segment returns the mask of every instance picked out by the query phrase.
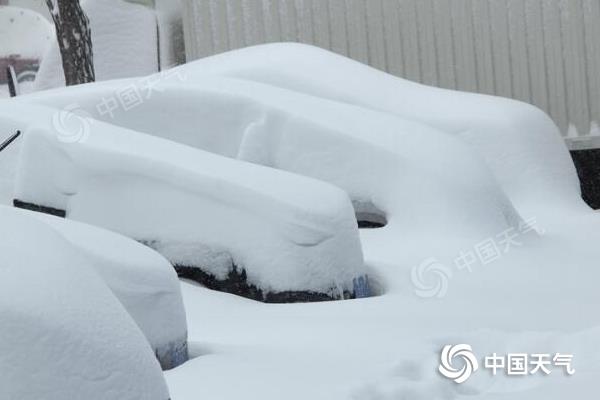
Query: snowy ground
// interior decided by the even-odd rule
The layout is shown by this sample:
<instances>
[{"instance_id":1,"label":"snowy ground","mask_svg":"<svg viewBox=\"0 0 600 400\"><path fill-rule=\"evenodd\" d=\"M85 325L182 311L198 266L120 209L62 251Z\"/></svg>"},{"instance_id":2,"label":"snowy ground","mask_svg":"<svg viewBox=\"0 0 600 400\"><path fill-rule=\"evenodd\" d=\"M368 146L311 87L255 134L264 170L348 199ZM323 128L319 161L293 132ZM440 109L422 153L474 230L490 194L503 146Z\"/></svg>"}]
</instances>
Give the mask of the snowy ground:
<instances>
[{"instance_id":1,"label":"snowy ground","mask_svg":"<svg viewBox=\"0 0 600 400\"><path fill-rule=\"evenodd\" d=\"M410 276L409 267L396 264L394 257L395 240L384 232L363 235L363 246L367 262L388 277L397 276L397 286L406 290L371 299L321 304L276 306L259 304L206 290L190 283L182 283L193 350L198 357L166 375L174 399L193 399L203 395L212 399L233 399L243 397L280 400L283 392L286 399L435 399L458 398L499 399L542 399L585 398L595 390L595 377L600 371L600 355L597 344L598 322L594 308L599 301L596 288L597 274L590 254L575 255L569 248L591 247L600 237L589 234L595 218L590 221L577 221L567 225L549 227L543 239L530 244L544 254L531 260L524 251L516 251L506 260L473 272L457 275L451 283L447 297L442 300L420 299L411 295L410 282L398 278ZM477 354L528 352L570 352L575 354L577 373L570 378L558 373L541 378L505 377L493 379L486 371L462 386L446 382L437 372L440 347L455 343L469 343Z\"/></svg>"},{"instance_id":2,"label":"snowy ground","mask_svg":"<svg viewBox=\"0 0 600 400\"><path fill-rule=\"evenodd\" d=\"M519 103L422 87L351 64L317 77L323 81L310 85L316 77L310 68L330 68L292 61L273 52L280 75L273 75L268 57L251 57L242 51L186 67L191 81L173 89L189 97L189 115L199 112L193 105L215 103L219 97L204 99L206 85L192 73L203 74L208 64L215 74L265 83L322 97L316 100L288 92L290 104L334 107L328 101L339 101L335 115L349 125L350 114L368 115L375 128L374 141L384 138L390 125L408 138L415 131L394 118L427 122L449 141L461 141L478 171L471 173L456 166L463 166L463 153L450 151L447 158L433 157L427 146L393 154L399 159L394 176L404 196L416 199L411 209L394 208L386 228L360 231L362 251L371 278L381 295L365 299L308 304L269 305L210 290L191 282L181 281L187 316L192 360L165 374L173 400L218 399L430 400L435 399L546 399L591 398L597 389L596 377L600 372L599 272L597 268L600 217L580 202L573 166L554 126L541 113ZM458 385L444 378L437 371L443 345L469 343L482 364L482 356L494 353L572 353L576 373L570 377L558 369L547 375L516 376L494 375L482 367L465 383ZM228 93L245 105L236 134L274 137L272 149L283 141L261 130L269 116L276 115L277 128L294 139L295 127L322 129L324 135L336 130L322 128L335 121L290 107L282 111L259 96L258 89L252 94ZM105 95L103 84L24 97L23 101L63 107L77 98L88 115L93 114L96 97ZM174 131L162 132L163 136L186 132L200 134L207 144L214 145L214 131L226 134L239 115L226 115L227 108L213 108L211 125L203 131L201 123L186 118L168 120ZM0 156L0 201L10 203L20 141ZM497 257L470 265L472 270L451 267L458 254L480 250L491 241L504 248ZM464 224L439 223L418 212L438 205L450 216L464 216ZM122 127L137 122L139 131L161 136L147 120L116 118L111 122ZM516 242L505 249L499 238L510 228L518 228ZM432 177L435 188L410 179L424 170ZM419 285L438 290L431 299L418 294ZM325 178L350 185L340 171ZM305 57L292 46L285 49L305 60L320 60L319 56ZM356 138L333 135L350 149ZM446 177L443 169L461 176L457 184ZM332 148L323 146L315 162L324 159ZM347 85L326 84L345 75ZM535 225L535 230L524 231L523 220ZM237 57L249 57L247 62L227 63ZM488 216L504 212L505 222ZM422 265L423 280L412 274ZM368 146L368 156L383 156ZM172 102L163 102L164 110L168 115ZM490 172L488 186L478 184ZM408 100L393 93L412 93ZM309 175L314 171L299 168L297 172ZM266 165L275 166L275 158L267 158ZM480 201L484 195L499 201ZM465 193L480 197L471 202ZM426 218L428 229L418 229ZM376 112L384 112L389 116L378 118ZM334 172L338 163L327 166ZM186 138L168 137L179 142Z\"/></svg>"}]
</instances>

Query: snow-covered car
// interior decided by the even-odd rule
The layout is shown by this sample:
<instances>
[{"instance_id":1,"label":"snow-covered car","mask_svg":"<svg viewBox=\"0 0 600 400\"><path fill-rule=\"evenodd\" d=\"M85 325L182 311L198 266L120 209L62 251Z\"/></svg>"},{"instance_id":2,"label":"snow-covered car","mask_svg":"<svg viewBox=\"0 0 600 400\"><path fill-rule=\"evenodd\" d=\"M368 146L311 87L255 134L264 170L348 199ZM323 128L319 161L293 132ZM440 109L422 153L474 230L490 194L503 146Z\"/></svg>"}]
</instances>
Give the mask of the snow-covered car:
<instances>
[{"instance_id":1,"label":"snow-covered car","mask_svg":"<svg viewBox=\"0 0 600 400\"><path fill-rule=\"evenodd\" d=\"M184 76L187 84L216 75L264 83L315 96L386 112L454 134L472 146L488 164L505 192L514 204L525 213L552 213L553 208L570 209L578 208L582 212L586 207L579 196L579 181L573 164L558 128L544 112L529 104L510 99L431 87L393 76L353 60L313 46L289 43L277 43L250 47L210 57L178 67L172 73Z\"/></svg>"},{"instance_id":2,"label":"snow-covered car","mask_svg":"<svg viewBox=\"0 0 600 400\"><path fill-rule=\"evenodd\" d=\"M521 219L482 157L455 135L393 114L313 96L256 82L202 75L202 61L195 67L191 62L183 76L192 70L196 72L193 79L167 79L157 82L151 95L130 109L118 109L110 114L97 114L96 106L123 88L134 87L138 80L105 82L34 94L24 101L65 108L76 101L80 112L119 126L175 141L217 154L307 176L336 185L348 193L352 201L360 227L397 227L409 231L442 226L449 230L460 229L466 220L477 220L491 231L519 226ZM409 187L419 187L419 193L406 194ZM459 187L463 190L449 191L447 187ZM450 208L461 211L448 212Z\"/></svg>"},{"instance_id":3,"label":"snow-covered car","mask_svg":"<svg viewBox=\"0 0 600 400\"><path fill-rule=\"evenodd\" d=\"M0 207L0 398L26 400L103 399L166 400L170 397L158 362L142 331L98 273L88 254L69 241L47 223L20 211ZM99 243L88 248L100 248ZM120 292L132 292L126 289Z\"/></svg>"},{"instance_id":4,"label":"snow-covered car","mask_svg":"<svg viewBox=\"0 0 600 400\"><path fill-rule=\"evenodd\" d=\"M235 160L91 119L82 119L86 130L84 137L74 143L64 139L59 126L46 123L64 111L21 102L7 102L0 110L0 121L8 128L24 131L15 197L18 206L61 215L122 233L156 249L176 266L181 276L191 278L213 288L268 302L318 301L369 296L370 292L352 205L344 191L326 183L277 170ZM37 123L27 120L33 110L37 116Z\"/></svg>"},{"instance_id":5,"label":"snow-covered car","mask_svg":"<svg viewBox=\"0 0 600 400\"><path fill-rule=\"evenodd\" d=\"M116 233L75 221L62 219L44 214L12 209L10 212L19 212L31 218L39 219L56 231L75 248L85 256L87 261L110 289L143 332L159 362L164 370L176 367L188 360L186 316L177 275L168 261L157 253L143 245ZM0 215L9 211L3 206Z\"/></svg>"},{"instance_id":6,"label":"snow-covered car","mask_svg":"<svg viewBox=\"0 0 600 400\"><path fill-rule=\"evenodd\" d=\"M0 220L15 218L20 218L25 221L32 219L39 220L56 232L76 251L80 253L117 298L142 331L163 369L171 369L187 361L187 330L185 313L178 279L169 262L151 249L121 235L78 222L4 206L0 206Z\"/></svg>"}]
</instances>

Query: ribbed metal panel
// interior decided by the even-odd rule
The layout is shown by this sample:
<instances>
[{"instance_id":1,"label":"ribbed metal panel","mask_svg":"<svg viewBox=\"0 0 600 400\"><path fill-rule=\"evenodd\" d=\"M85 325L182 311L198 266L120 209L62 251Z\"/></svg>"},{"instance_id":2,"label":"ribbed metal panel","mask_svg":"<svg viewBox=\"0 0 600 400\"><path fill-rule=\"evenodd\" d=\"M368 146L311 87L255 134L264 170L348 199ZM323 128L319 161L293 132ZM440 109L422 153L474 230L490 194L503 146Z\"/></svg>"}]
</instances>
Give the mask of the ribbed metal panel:
<instances>
[{"instance_id":1,"label":"ribbed metal panel","mask_svg":"<svg viewBox=\"0 0 600 400\"><path fill-rule=\"evenodd\" d=\"M184 0L184 22L188 60L254 44L281 41L292 41L313 44L350 57L401 77L440 87L500 95L532 103L550 114L566 135L587 135L600 120L600 0Z\"/></svg>"}]
</instances>

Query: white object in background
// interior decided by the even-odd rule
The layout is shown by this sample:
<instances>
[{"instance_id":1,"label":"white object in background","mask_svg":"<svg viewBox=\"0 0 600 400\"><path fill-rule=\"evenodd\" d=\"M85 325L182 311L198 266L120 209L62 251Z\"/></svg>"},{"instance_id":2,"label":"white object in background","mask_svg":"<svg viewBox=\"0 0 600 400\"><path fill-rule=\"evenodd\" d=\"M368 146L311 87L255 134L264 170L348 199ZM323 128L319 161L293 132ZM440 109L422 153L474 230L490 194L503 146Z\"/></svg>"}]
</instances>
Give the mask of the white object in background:
<instances>
[{"instance_id":1,"label":"white object in background","mask_svg":"<svg viewBox=\"0 0 600 400\"><path fill-rule=\"evenodd\" d=\"M12 55L24 59L32 59L39 60L44 56L50 45L56 41L53 25L40 14L34 11L24 8L8 6L0 6L0 58L8 57Z\"/></svg>"},{"instance_id":2,"label":"white object in background","mask_svg":"<svg viewBox=\"0 0 600 400\"><path fill-rule=\"evenodd\" d=\"M120 0L90 0L82 2L82 7L90 21L90 28L92 33L93 57L96 81L145 75L158 71L158 51L156 15L153 10L141 5L133 4ZM64 76L59 48L55 40L42 63L34 85L34 90L40 90L64 86Z\"/></svg>"}]
</instances>

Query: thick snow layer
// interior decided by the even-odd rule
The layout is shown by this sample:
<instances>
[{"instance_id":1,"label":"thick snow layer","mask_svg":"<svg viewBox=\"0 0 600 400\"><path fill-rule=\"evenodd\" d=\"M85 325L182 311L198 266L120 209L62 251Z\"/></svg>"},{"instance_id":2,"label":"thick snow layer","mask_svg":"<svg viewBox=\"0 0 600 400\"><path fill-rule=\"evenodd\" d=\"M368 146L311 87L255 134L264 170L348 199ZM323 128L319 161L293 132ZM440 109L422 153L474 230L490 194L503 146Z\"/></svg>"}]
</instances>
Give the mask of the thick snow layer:
<instances>
[{"instance_id":1,"label":"thick snow layer","mask_svg":"<svg viewBox=\"0 0 600 400\"><path fill-rule=\"evenodd\" d=\"M121 0L86 0L81 5L90 21L90 28L92 33L93 57L96 81L146 75L158 71L158 52L156 15L152 10L146 7ZM39 90L64 86L64 75L58 45L55 39L40 67L35 83L35 89Z\"/></svg>"},{"instance_id":2,"label":"thick snow layer","mask_svg":"<svg viewBox=\"0 0 600 400\"><path fill-rule=\"evenodd\" d=\"M87 261L108 286L143 332L164 369L175 367L187 360L187 330L185 313L181 297L181 292L176 274L169 262L149 248L123 236L88 225L43 214L22 211L23 214L43 221L59 233L79 251L85 256Z\"/></svg>"},{"instance_id":3,"label":"thick snow layer","mask_svg":"<svg viewBox=\"0 0 600 400\"><path fill-rule=\"evenodd\" d=\"M36 93L26 99L51 106L66 107L76 101L81 110L96 118L128 128L162 137L216 153L312 177L332 183L344 189L352 199L359 218L380 214L390 227L412 235L428 234L432 231L476 230L482 234L494 234L519 225L520 219L483 159L476 151L451 134L389 114L307 95L263 84L232 79L212 77L190 83L184 74L183 81L165 80L155 85L151 95L130 109L117 109L111 114L98 114L96 106L121 88L135 84L121 81L75 87L65 90Z\"/></svg>"},{"instance_id":4,"label":"thick snow layer","mask_svg":"<svg viewBox=\"0 0 600 400\"><path fill-rule=\"evenodd\" d=\"M581 205L577 175L559 131L550 118L537 108L517 101L484 95L460 92L430 87L392 76L352 60L312 46L285 43L256 46L211 57L178 67L190 83L197 79L204 80L207 74L215 74L262 82L301 92L387 112L423 123L456 135L468 142L484 157L505 191L518 206L539 209L541 203L551 209L553 205Z\"/></svg>"},{"instance_id":5,"label":"thick snow layer","mask_svg":"<svg viewBox=\"0 0 600 400\"><path fill-rule=\"evenodd\" d=\"M0 398L25 400L102 399L146 399L167 400L169 396L158 362L140 330L89 263L87 259L57 232L42 221L3 207L0 211L0 332Z\"/></svg>"},{"instance_id":6,"label":"thick snow layer","mask_svg":"<svg viewBox=\"0 0 600 400\"><path fill-rule=\"evenodd\" d=\"M97 121L90 121L84 140L72 143L66 142L58 129L30 122L29 117L35 111L38 121L50 121L59 110L8 100L0 106L0 120L6 128L19 126L24 133L15 198L26 202L66 210L68 217L108 228L149 244L166 254L172 263L184 266L207 266L207 271L220 279L227 277L229 271L216 255L228 253L234 264L246 270L250 282L267 291L313 291L337 297L342 292L354 292L353 280L365 274L357 229L351 202L342 190L318 181L230 159Z\"/></svg>"},{"instance_id":7,"label":"thick snow layer","mask_svg":"<svg viewBox=\"0 0 600 400\"><path fill-rule=\"evenodd\" d=\"M509 100L438 90L400 80L319 50L295 45L275 45L248 49L194 63L181 69L185 84L168 83L146 104L99 117L93 107L99 96L136 81L110 82L24 97L18 102L29 114L0 103L1 121L17 121L12 128L33 125L25 116L37 115L36 124L50 125L43 107L24 104L37 101L59 107L76 100L93 117L237 158L242 148L247 159L292 170L298 164L300 173L317 174L356 193L394 193L401 184L403 195L423 207L392 216L387 228L359 231L368 274L381 284L383 295L359 300L313 304L266 305L186 283L182 284L193 360L165 374L174 399L301 399L354 400L441 399L526 400L588 398L596 393L600 363L597 306L600 302L598 260L599 215L582 206L571 164L553 126L538 110ZM445 344L469 343L479 357L493 353L573 353L576 372L571 378L557 371L548 376L511 377L479 369L466 384L457 385L437 374L440 350ZM73 175L97 180L97 164L106 162L105 154L70 149L51 142L35 161L63 167L54 173L55 192L72 193ZM483 199L501 199L496 181L528 222L532 221L544 234L516 232L492 216L482 216L478 209ZM386 175L388 189L361 177L359 189L353 189L348 178L302 164L302 156L323 166L329 157L334 171L341 162L354 173L359 169L347 160L357 156L357 164L373 172L392 166L403 180L398 183ZM145 155L148 138L122 141L120 136L131 137L131 131L119 130L119 138L111 134L116 128L93 121L106 130L106 153L120 149L124 157L136 159L135 150ZM440 224L454 229L439 229L422 210L435 210L436 204L423 192L436 193L424 177L439 175L437 198L450 201L446 214L471 215L458 225L446 224L451 217L440 212ZM160 189L137 183L138 174L126 183L130 193L147 190L145 201ZM120 161L110 157L111 163L100 172L121 179ZM162 157L194 164L165 143ZM474 257L474 263L459 268L455 262L461 255ZM261 124L282 123L264 139ZM147 163L143 170L163 180L155 163ZM164 222L160 213L145 207L139 213ZM431 299L418 290L424 287L441 288ZM513 243L502 243L502 234L518 233ZM392 127L402 127L399 146L394 141ZM292 175L287 175L269 186L284 187ZM188 176L175 170L170 179L177 183ZM453 176L451 170L478 169L463 176ZM205 120L223 132L204 132ZM347 158L334 151L329 140L340 146ZM213 254L216 264L226 262L226 255ZM247 80L244 85L214 76ZM414 230L401 228L403 219L411 222ZM240 169L234 172L249 182L253 180ZM320 107L328 111L321 117L311 109ZM301 154L281 151L295 145ZM268 144L264 153L251 144ZM349 115L353 112L369 121L361 122ZM195 158L204 161L204 152L194 151ZM284 90L264 88L265 81ZM221 197L236 201L238 192L228 195ZM389 158L410 161L393 165ZM456 185L473 178L472 186ZM335 100L346 105L336 105L323 99ZM408 205L411 200L391 197ZM212 74L214 82L208 83L206 73ZM164 100L179 100L177 107ZM327 116L335 111L338 122ZM103 199L103 192L89 193ZM231 114L222 113L228 103ZM93 147L100 142L91 135ZM489 205L495 216L499 208ZM34 136L45 134L33 128ZM466 186L473 194L464 196Z\"/></svg>"},{"instance_id":8,"label":"thick snow layer","mask_svg":"<svg viewBox=\"0 0 600 400\"><path fill-rule=\"evenodd\" d=\"M7 6L0 6L0 58L15 55L28 59L41 59L47 50L49 46L55 38L53 26L41 15L33 11L23 8ZM4 74L5 70L0 72Z\"/></svg>"}]
</instances>

